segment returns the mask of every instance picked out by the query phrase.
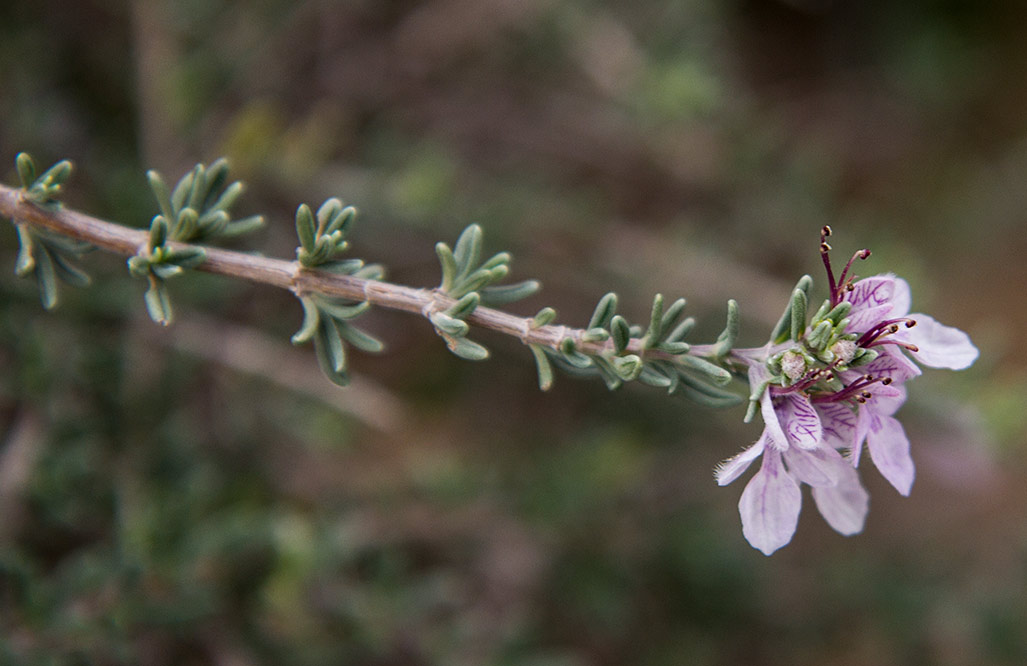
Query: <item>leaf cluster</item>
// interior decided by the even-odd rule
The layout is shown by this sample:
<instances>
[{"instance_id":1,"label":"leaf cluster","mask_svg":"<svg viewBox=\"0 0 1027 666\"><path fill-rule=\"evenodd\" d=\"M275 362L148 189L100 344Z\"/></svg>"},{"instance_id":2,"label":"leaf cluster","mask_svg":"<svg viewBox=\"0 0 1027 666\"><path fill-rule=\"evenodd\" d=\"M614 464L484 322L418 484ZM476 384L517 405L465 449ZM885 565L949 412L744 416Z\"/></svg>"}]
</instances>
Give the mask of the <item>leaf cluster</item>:
<instances>
[{"instance_id":1,"label":"leaf cluster","mask_svg":"<svg viewBox=\"0 0 1027 666\"><path fill-rule=\"evenodd\" d=\"M366 301L353 301L312 293L298 295L305 315L300 330L291 337L292 344L302 344L312 340L321 369L332 382L343 386L348 384L346 343L367 352L380 352L385 347L381 341L353 325L352 321L368 310L371 305ZM339 259L348 246L345 236L356 217L356 208L345 205L337 198L330 198L323 203L315 214L307 204L300 204L295 215L297 235L301 244L296 251L298 260L305 269L316 269L368 279L377 280L384 276L384 269L378 264L365 264L361 259Z\"/></svg>"},{"instance_id":2,"label":"leaf cluster","mask_svg":"<svg viewBox=\"0 0 1027 666\"><path fill-rule=\"evenodd\" d=\"M92 248L90 244L60 236L35 227L20 223L15 220L20 246L14 273L19 277L34 276L39 286L41 301L45 309L50 310L58 306L59 282L63 282L76 286L87 286L91 278L75 264L77 259ZM56 210L61 205L57 197L72 171L72 163L67 160L59 161L41 174L37 174L37 169L33 158L27 153L22 152L17 155L16 164L24 199L47 210Z\"/></svg>"},{"instance_id":3,"label":"leaf cluster","mask_svg":"<svg viewBox=\"0 0 1027 666\"><path fill-rule=\"evenodd\" d=\"M579 341L569 336L562 340L559 351L536 345L531 346L538 370L540 387L546 391L553 383L553 365L573 375L600 376L612 391L627 382L637 380L648 385L666 389L668 393L681 395L706 405L720 407L739 404L741 397L725 387L733 379L730 372L714 362L690 353L691 345L684 341L696 323L692 317L683 317L686 301L680 298L666 307L662 294L655 294L647 325L631 324L625 317L617 313L618 296L611 292L601 297ZM713 348L714 359L725 356L734 342L738 327L737 305L731 300L729 306L728 324ZM537 314L532 323L536 327L549 324L555 319L556 312L548 308Z\"/></svg>"},{"instance_id":4,"label":"leaf cluster","mask_svg":"<svg viewBox=\"0 0 1027 666\"><path fill-rule=\"evenodd\" d=\"M509 274L512 257L507 251L498 253L482 262L483 232L479 225L471 224L461 233L454 248L443 242L437 243L435 249L440 263L442 278L438 291L456 300L454 304L444 310L431 312L428 316L436 331L445 341L449 350L459 357L469 360L483 360L489 357L489 351L482 345L468 339L469 326L466 321L479 305L492 306L504 304L520 300L536 293L541 284L533 279L507 285L496 285Z\"/></svg>"}]
</instances>

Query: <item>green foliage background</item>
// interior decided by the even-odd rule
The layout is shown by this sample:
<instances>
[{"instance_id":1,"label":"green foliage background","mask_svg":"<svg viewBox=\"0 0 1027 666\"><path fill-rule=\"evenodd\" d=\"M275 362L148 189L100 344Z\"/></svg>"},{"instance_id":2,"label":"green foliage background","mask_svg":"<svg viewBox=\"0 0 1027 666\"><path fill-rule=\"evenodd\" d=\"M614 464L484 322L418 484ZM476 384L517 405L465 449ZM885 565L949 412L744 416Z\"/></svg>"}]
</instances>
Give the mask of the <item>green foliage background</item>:
<instances>
[{"instance_id":1,"label":"green foliage background","mask_svg":"<svg viewBox=\"0 0 1027 666\"><path fill-rule=\"evenodd\" d=\"M901 499L868 467L872 506L865 534L847 539L832 533L808 503L793 544L767 559L743 542L735 506L742 484L718 490L710 470L758 436L737 411L717 414L636 386L611 395L601 385L559 377L551 395L537 393L530 354L515 342L482 335L494 359L477 365L450 357L428 323L385 312L361 319L389 345L386 356L353 358L354 388L337 389L319 376L312 352L288 345L302 315L291 295L196 274L175 281L177 324L164 331L150 324L122 258L90 255L93 288L64 292L61 310L45 315L31 284L13 278L17 236L9 224L0 229L0 365L0 662L23 664L699 664L1021 664L1027 661L1027 515L1023 267L1027 164L1027 64L1022 3L773 1L639 2L525 0L174 2L55 1L0 6L0 159L5 183L16 183L13 155L25 149L47 164L67 156L78 166L65 198L72 207L142 228L155 213L143 172L156 167L173 179L194 163L226 154L250 188L237 212L267 214L269 225L248 247L291 257L295 205L338 196L362 209L352 239L356 256L386 264L392 280L417 286L437 283L433 245L477 220L491 249L514 251L514 277L542 279L543 293L518 306L526 316L553 304L568 323L584 323L600 295L616 289L633 319L644 319L653 292L686 297L709 337L719 330L726 298L740 300L744 345L763 342L799 274L818 274L817 229L829 222L839 252L872 247L864 273L894 270L912 281L918 308L971 332L983 354L967 373L926 372L902 413L920 472L911 498Z\"/></svg>"}]
</instances>

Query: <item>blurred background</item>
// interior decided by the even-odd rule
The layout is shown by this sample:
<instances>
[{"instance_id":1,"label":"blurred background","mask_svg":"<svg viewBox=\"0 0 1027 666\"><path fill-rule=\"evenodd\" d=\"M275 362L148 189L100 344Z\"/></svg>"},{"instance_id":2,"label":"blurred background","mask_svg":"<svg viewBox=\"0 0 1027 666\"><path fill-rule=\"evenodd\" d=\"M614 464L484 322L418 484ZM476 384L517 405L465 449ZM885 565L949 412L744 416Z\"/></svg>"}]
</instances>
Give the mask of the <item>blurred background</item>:
<instances>
[{"instance_id":1,"label":"blurred background","mask_svg":"<svg viewBox=\"0 0 1027 666\"><path fill-rule=\"evenodd\" d=\"M0 594L0 662L15 664L220 664L774 665L1027 664L1027 356L1020 331L1026 327L1027 7L1023 3L735 0L619 3L603 0L104 1L3 3L0 17L0 176L15 184L14 154L26 149L42 164L70 157L77 167L66 194L68 206L140 228L156 213L143 173L155 167L174 180L196 162L226 155L250 187L236 214L265 213L269 226L239 247L293 257L295 206L337 196L360 207L351 255L386 264L390 280L415 286L438 284L433 244L479 221L489 250L514 253L514 277L542 280L542 293L509 309L525 316L551 304L567 324L584 324L601 294L617 290L629 319L643 320L654 292L688 298L700 342L717 335L728 297L741 303L743 347L763 343L798 277L811 272L823 293L816 232L831 223L839 259L864 246L875 252L861 273L899 272L914 285L914 308L970 332L983 355L967 372L925 371L900 415L913 443L918 476L911 498L901 498L868 466L871 511L863 535L839 537L818 516L809 497L794 542L768 559L744 542L736 510L743 481L718 489L712 467L757 438L759 426L741 424L742 408L717 413L640 385L609 394L602 383L560 376L550 394L538 392L530 354L515 341L479 333L494 358L479 365L453 358L425 321L378 311L360 320L388 344L386 355L353 355L354 387L340 390L321 378L311 349L288 344L302 313L289 293L196 273L172 282L177 324L163 331L145 317L142 283L128 278L123 258L90 254L91 289L63 290L60 310L44 314L32 283L15 279L16 233L0 224Z\"/></svg>"}]
</instances>

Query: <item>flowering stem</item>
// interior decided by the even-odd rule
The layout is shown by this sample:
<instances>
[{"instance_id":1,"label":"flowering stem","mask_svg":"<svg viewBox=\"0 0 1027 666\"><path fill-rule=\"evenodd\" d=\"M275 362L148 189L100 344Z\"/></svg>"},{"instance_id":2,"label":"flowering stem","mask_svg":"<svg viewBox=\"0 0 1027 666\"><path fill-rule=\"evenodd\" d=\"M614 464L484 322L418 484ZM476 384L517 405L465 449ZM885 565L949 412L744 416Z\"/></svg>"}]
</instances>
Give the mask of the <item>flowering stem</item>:
<instances>
[{"instance_id":1,"label":"flowering stem","mask_svg":"<svg viewBox=\"0 0 1027 666\"><path fill-rule=\"evenodd\" d=\"M303 267L298 261L290 261L204 246L205 260L195 268L206 272L239 278L284 289L296 294L319 293L428 317L433 313L445 311L458 302L437 289L417 288ZM24 199L22 190L0 185L0 215L21 224L30 224L62 236L85 242L100 249L125 256L135 256L149 241L150 231L130 228L64 208L46 210ZM589 354L600 354L614 349L612 340L596 341L588 339L585 329L556 325L533 326L532 319L518 316L493 308L478 306L466 319L467 323L517 338L527 345L538 345L559 351L564 340L571 338L579 351ZM643 354L648 358L671 361L681 356L654 349L645 349L641 338L632 338L627 345L628 352ZM712 351L704 346L688 351L690 356L713 357ZM198 246L169 240L168 248L178 251Z\"/></svg>"}]
</instances>

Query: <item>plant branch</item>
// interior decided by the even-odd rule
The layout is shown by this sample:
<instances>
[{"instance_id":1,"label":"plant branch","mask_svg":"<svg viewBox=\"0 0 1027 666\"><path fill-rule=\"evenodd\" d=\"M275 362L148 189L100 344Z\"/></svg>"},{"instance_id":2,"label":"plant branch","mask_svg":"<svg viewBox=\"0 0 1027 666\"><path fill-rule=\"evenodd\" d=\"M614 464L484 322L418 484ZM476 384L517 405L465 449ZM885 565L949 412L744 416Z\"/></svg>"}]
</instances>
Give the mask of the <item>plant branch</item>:
<instances>
[{"instance_id":1,"label":"plant branch","mask_svg":"<svg viewBox=\"0 0 1027 666\"><path fill-rule=\"evenodd\" d=\"M318 293L428 317L451 307L458 302L437 289L412 287L303 267L298 261L289 261L211 247L203 246L206 258L196 269L211 273L239 278L288 290L297 295ZM149 230L130 228L64 208L50 210L37 206L23 197L22 190L0 185L0 216L14 220L16 224L29 224L59 235L88 243L100 249L125 256L133 256L147 246ZM518 316L493 308L478 306L466 319L467 323L517 338L523 343L542 346L559 351L564 340L570 338L579 350L588 354L601 354L614 349L613 342L588 340L584 329L555 325L533 326L532 319ZM642 340L635 338L628 342L627 351L644 354L647 358L673 361L680 356L654 349L643 350ZM168 245L174 251L198 246L169 240ZM710 356L710 350L705 346L689 352L694 356Z\"/></svg>"}]
</instances>

